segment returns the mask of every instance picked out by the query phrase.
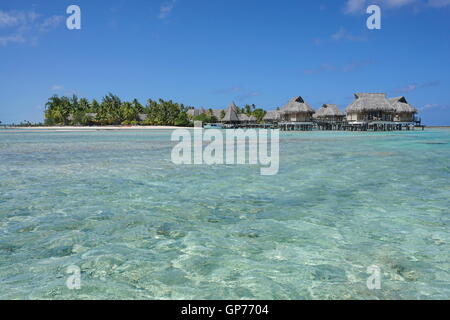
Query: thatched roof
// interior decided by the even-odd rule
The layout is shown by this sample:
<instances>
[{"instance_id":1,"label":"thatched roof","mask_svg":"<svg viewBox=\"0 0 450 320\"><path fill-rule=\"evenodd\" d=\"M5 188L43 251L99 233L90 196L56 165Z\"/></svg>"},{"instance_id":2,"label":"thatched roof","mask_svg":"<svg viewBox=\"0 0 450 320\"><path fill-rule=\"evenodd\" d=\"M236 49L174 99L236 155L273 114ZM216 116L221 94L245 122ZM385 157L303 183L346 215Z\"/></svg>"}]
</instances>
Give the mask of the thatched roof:
<instances>
[{"instance_id":1,"label":"thatched roof","mask_svg":"<svg viewBox=\"0 0 450 320\"><path fill-rule=\"evenodd\" d=\"M315 118L328 117L335 117L344 116L344 113L340 111L336 104L323 104L321 108L319 110L318 109L314 115Z\"/></svg>"},{"instance_id":2,"label":"thatched roof","mask_svg":"<svg viewBox=\"0 0 450 320\"><path fill-rule=\"evenodd\" d=\"M294 113L307 113L312 114L315 112L308 103L305 102L301 96L294 98L287 103L286 105L281 108L280 112L285 114Z\"/></svg>"},{"instance_id":3,"label":"thatched roof","mask_svg":"<svg viewBox=\"0 0 450 320\"><path fill-rule=\"evenodd\" d=\"M395 110L391 103L386 99L386 94L382 93L355 93L355 100L346 108L346 112L348 113L363 112L374 111L395 112Z\"/></svg>"},{"instance_id":4,"label":"thatched roof","mask_svg":"<svg viewBox=\"0 0 450 320\"><path fill-rule=\"evenodd\" d=\"M243 121L254 122L257 120L256 117L252 116L249 116L245 114L238 114L239 121Z\"/></svg>"},{"instance_id":5,"label":"thatched roof","mask_svg":"<svg viewBox=\"0 0 450 320\"><path fill-rule=\"evenodd\" d=\"M273 120L278 120L280 117L280 112L276 110L270 110L272 111L267 111L263 119L264 120Z\"/></svg>"},{"instance_id":6,"label":"thatched roof","mask_svg":"<svg viewBox=\"0 0 450 320\"><path fill-rule=\"evenodd\" d=\"M214 109L212 110L213 112L213 116L217 118L219 120L221 120L222 115L222 111L226 112L224 110L220 109Z\"/></svg>"},{"instance_id":7,"label":"thatched roof","mask_svg":"<svg viewBox=\"0 0 450 320\"><path fill-rule=\"evenodd\" d=\"M239 122L239 116L237 107L233 101L226 110L224 118L223 117L222 121L227 122Z\"/></svg>"},{"instance_id":8,"label":"thatched roof","mask_svg":"<svg viewBox=\"0 0 450 320\"><path fill-rule=\"evenodd\" d=\"M408 104L408 103L405 97L403 96L399 97L389 99L389 100L395 109L396 113L418 113L418 109Z\"/></svg>"},{"instance_id":9,"label":"thatched roof","mask_svg":"<svg viewBox=\"0 0 450 320\"><path fill-rule=\"evenodd\" d=\"M187 112L187 114L192 116L195 117L200 115L206 113L206 110L203 108L199 108L201 109L189 109Z\"/></svg>"},{"instance_id":10,"label":"thatched roof","mask_svg":"<svg viewBox=\"0 0 450 320\"><path fill-rule=\"evenodd\" d=\"M194 116L198 115L198 110L196 109L189 109L188 111L187 109L187 114L191 116Z\"/></svg>"}]
</instances>

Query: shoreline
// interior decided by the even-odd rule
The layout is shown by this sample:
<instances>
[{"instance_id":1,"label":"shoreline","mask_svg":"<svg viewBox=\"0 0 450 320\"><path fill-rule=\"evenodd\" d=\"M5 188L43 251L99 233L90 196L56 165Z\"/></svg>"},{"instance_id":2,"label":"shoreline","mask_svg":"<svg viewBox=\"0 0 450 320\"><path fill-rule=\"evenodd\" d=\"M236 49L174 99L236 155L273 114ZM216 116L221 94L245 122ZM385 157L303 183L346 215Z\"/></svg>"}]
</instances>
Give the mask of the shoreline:
<instances>
[{"instance_id":1,"label":"shoreline","mask_svg":"<svg viewBox=\"0 0 450 320\"><path fill-rule=\"evenodd\" d=\"M51 131L58 132L84 132L107 131L127 131L131 132L136 131L151 131L164 130L187 129L193 129L193 127L162 126L39 126L31 127L9 126L0 126L0 133L3 129L5 131L10 130L26 132L47 132ZM426 126L426 129L450 129L450 126Z\"/></svg>"}]
</instances>

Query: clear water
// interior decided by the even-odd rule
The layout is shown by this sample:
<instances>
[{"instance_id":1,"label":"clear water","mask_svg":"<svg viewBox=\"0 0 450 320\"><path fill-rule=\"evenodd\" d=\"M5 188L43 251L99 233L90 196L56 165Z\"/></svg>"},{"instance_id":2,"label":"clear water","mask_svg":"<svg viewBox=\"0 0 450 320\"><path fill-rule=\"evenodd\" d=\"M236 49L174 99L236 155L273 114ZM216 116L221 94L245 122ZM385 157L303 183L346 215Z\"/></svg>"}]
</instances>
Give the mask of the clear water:
<instances>
[{"instance_id":1,"label":"clear water","mask_svg":"<svg viewBox=\"0 0 450 320\"><path fill-rule=\"evenodd\" d=\"M303 132L281 133L280 172L275 176L259 176L259 166L178 166L170 163L170 131L122 132L40 132L0 131L0 299L368 299L450 299L450 130L430 129L424 132L381 133ZM378 265L382 270L381 290L369 290L366 285L367 266ZM74 264L81 268L81 290L68 290L66 268Z\"/></svg>"}]
</instances>

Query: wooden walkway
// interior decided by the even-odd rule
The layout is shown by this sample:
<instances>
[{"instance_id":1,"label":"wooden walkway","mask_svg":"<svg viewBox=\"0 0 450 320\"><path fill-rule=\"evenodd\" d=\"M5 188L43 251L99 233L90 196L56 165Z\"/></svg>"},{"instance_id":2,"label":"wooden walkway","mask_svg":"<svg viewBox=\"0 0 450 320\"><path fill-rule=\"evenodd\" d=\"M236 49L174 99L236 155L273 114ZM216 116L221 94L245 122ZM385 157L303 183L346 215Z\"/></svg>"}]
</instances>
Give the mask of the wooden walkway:
<instances>
[{"instance_id":1,"label":"wooden walkway","mask_svg":"<svg viewBox=\"0 0 450 320\"><path fill-rule=\"evenodd\" d=\"M400 131L404 130L409 131L417 128L424 130L425 126L416 122L406 123L382 121L364 122L350 122L342 121L344 122L322 121L314 121L310 122L291 122L269 123L258 124L254 123L240 123L224 124L224 128L229 129L248 128L273 129L277 128L283 131L310 131L314 130L325 131Z\"/></svg>"}]
</instances>

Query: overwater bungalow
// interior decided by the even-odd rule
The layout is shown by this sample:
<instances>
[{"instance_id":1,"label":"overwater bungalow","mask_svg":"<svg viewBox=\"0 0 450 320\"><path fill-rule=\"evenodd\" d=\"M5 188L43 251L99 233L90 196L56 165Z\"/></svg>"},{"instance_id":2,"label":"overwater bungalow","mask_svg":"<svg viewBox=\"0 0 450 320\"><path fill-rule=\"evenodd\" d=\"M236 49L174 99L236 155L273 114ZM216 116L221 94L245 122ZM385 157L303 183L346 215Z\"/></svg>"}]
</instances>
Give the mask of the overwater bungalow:
<instances>
[{"instance_id":1,"label":"overwater bungalow","mask_svg":"<svg viewBox=\"0 0 450 320\"><path fill-rule=\"evenodd\" d=\"M382 93L355 93L355 100L346 108L347 118L347 122L368 122L375 121L390 122L394 120L395 110L393 106L390 102L386 97L386 94Z\"/></svg>"},{"instance_id":2,"label":"overwater bungalow","mask_svg":"<svg viewBox=\"0 0 450 320\"><path fill-rule=\"evenodd\" d=\"M410 123L415 122L415 115L418 113L418 109L417 109L409 104L404 96L400 96L402 97L398 97L389 99L395 110L394 120L395 122L399 122Z\"/></svg>"},{"instance_id":3,"label":"overwater bungalow","mask_svg":"<svg viewBox=\"0 0 450 320\"><path fill-rule=\"evenodd\" d=\"M321 108L317 110L313 117L317 126L321 130L337 130L341 129L343 122L345 118L345 114L339 110L336 104L323 104Z\"/></svg>"},{"instance_id":4,"label":"overwater bungalow","mask_svg":"<svg viewBox=\"0 0 450 320\"><path fill-rule=\"evenodd\" d=\"M247 114L239 113L238 116L240 123L245 124L255 124L257 121L256 117L252 116L253 115L249 116Z\"/></svg>"},{"instance_id":5,"label":"overwater bungalow","mask_svg":"<svg viewBox=\"0 0 450 320\"><path fill-rule=\"evenodd\" d=\"M321 130L395 130L410 129L414 127L423 127L416 119L417 109L409 105L404 97L388 99L384 93L355 93L355 99L346 109L346 115L334 104L324 104L316 113L306 101L300 96L292 99L279 110L267 111L263 119L263 123L257 123L256 117L243 114L233 101L225 110L219 109L192 109L187 112L192 116L207 113L214 116L218 122L222 123L224 128L251 127L265 128L270 127L277 127L283 130L311 130L315 128Z\"/></svg>"},{"instance_id":6,"label":"overwater bungalow","mask_svg":"<svg viewBox=\"0 0 450 320\"><path fill-rule=\"evenodd\" d=\"M311 130L313 126L313 115L315 112L312 108L302 97L298 96L289 101L287 104L280 109L280 124L282 129L287 130Z\"/></svg>"},{"instance_id":7,"label":"overwater bungalow","mask_svg":"<svg viewBox=\"0 0 450 320\"><path fill-rule=\"evenodd\" d=\"M345 114L339 110L339 108L334 104L323 104L321 108L317 110L315 114L313 116L314 119L323 121L338 122L343 121L345 118Z\"/></svg>"},{"instance_id":8,"label":"overwater bungalow","mask_svg":"<svg viewBox=\"0 0 450 320\"><path fill-rule=\"evenodd\" d=\"M264 117L263 118L263 122L267 124L274 124L279 122L280 118L280 112L277 110L270 110L272 111L267 111Z\"/></svg>"}]
</instances>

